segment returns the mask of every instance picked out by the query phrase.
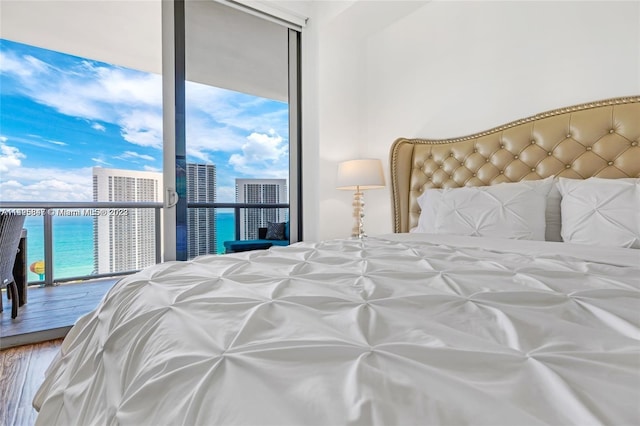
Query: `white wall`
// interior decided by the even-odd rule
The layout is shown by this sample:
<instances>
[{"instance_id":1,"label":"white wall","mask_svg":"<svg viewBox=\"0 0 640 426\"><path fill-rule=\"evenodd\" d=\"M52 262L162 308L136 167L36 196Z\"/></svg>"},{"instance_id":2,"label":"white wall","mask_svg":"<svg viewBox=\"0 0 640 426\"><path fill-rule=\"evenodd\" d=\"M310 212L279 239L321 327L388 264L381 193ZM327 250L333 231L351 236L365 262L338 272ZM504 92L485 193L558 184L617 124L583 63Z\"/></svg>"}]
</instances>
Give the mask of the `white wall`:
<instances>
[{"instance_id":1,"label":"white wall","mask_svg":"<svg viewBox=\"0 0 640 426\"><path fill-rule=\"evenodd\" d=\"M316 198L305 200L305 239L320 239L349 236L352 225L351 192L335 190L335 172L339 161L360 157L382 158L388 176L388 154L391 143L399 136L433 138L463 136L546 110L594 100L640 93L640 2L477 2L367 1L354 2L315 2L315 22L306 35L315 40L305 54L311 56L306 63L312 70L307 82L307 94L317 95L305 113L307 154L314 151L314 157L305 159L305 194ZM390 189L367 191L365 229L370 235L391 232Z\"/></svg>"}]
</instances>

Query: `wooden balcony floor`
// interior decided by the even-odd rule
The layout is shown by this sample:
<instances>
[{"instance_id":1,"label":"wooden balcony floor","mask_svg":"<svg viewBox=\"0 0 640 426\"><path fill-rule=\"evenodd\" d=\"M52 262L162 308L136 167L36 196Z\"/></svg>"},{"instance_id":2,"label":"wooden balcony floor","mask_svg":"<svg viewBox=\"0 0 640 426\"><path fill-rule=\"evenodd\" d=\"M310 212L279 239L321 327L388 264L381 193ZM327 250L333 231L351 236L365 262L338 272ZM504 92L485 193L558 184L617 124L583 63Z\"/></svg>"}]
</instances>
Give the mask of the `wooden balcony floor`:
<instances>
[{"instance_id":1,"label":"wooden balcony floor","mask_svg":"<svg viewBox=\"0 0 640 426\"><path fill-rule=\"evenodd\" d=\"M0 350L16 346L41 342L64 337L78 318L94 309L106 293L115 283L120 278L109 278L45 287L28 287L27 303L20 308L16 319L11 319L11 301L7 299L4 290L0 295L3 299L4 310L0 315Z\"/></svg>"}]
</instances>

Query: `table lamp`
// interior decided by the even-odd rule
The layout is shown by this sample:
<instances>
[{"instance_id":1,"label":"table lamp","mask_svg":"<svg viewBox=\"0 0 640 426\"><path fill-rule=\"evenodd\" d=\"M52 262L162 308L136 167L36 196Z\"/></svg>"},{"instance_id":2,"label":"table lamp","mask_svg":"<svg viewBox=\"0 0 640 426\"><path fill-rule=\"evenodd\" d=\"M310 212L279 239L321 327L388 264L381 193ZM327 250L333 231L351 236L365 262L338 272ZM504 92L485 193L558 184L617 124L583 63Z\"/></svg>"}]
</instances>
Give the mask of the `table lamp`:
<instances>
[{"instance_id":1,"label":"table lamp","mask_svg":"<svg viewBox=\"0 0 640 426\"><path fill-rule=\"evenodd\" d=\"M377 189L385 186L384 176L380 159L356 159L342 162L338 164L337 181L337 189L344 190L355 190L353 203L354 209L355 224L352 231L352 237L362 238L366 236L363 225L364 211L364 196L362 190L369 189Z\"/></svg>"}]
</instances>

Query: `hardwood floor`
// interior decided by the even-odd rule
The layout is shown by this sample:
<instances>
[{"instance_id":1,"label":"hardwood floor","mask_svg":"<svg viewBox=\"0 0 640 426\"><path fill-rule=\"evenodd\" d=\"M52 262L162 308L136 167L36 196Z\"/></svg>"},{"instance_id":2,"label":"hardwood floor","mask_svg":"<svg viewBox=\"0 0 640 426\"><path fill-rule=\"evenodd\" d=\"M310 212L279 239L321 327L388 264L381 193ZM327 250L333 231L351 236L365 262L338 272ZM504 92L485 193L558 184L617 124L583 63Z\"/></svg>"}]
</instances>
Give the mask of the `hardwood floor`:
<instances>
[{"instance_id":1,"label":"hardwood floor","mask_svg":"<svg viewBox=\"0 0 640 426\"><path fill-rule=\"evenodd\" d=\"M43 381L45 371L59 350L63 339L58 339L33 345L21 346L0 351L0 425L9 426L29 426L34 424L37 414L32 405L32 401L39 387Z\"/></svg>"},{"instance_id":2,"label":"hardwood floor","mask_svg":"<svg viewBox=\"0 0 640 426\"><path fill-rule=\"evenodd\" d=\"M118 279L102 279L66 284L50 287L28 287L28 302L20 308L17 319L12 319L10 306L0 314L0 350L16 346L35 343L64 337L78 318L94 309L106 293ZM6 298L4 291L0 296Z\"/></svg>"},{"instance_id":3,"label":"hardwood floor","mask_svg":"<svg viewBox=\"0 0 640 426\"><path fill-rule=\"evenodd\" d=\"M28 426L34 424L37 413L32 406L33 397L43 380L45 371L58 352L62 343L62 339L80 316L93 310L117 279L103 279L48 287L29 287L28 303L21 307L17 319L11 319L10 303L5 305L5 309L0 315L0 426ZM6 298L6 294L2 292L0 296Z\"/></svg>"}]
</instances>

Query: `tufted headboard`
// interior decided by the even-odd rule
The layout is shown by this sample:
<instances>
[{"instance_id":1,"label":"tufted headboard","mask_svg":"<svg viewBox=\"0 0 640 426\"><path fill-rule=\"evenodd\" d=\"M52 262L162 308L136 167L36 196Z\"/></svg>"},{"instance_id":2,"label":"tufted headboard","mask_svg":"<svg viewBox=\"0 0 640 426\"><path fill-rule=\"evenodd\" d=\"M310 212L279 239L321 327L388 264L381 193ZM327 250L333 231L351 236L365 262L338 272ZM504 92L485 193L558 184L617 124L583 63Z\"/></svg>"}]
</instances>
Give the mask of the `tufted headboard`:
<instances>
[{"instance_id":1,"label":"tufted headboard","mask_svg":"<svg viewBox=\"0 0 640 426\"><path fill-rule=\"evenodd\" d=\"M420 211L417 199L425 189L491 185L499 183L541 179L552 176L582 179L594 176L605 178L640 177L640 95L588 103L545 112L468 136L439 140L398 138L392 146L390 156L394 232L406 232L417 225Z\"/></svg>"}]
</instances>

